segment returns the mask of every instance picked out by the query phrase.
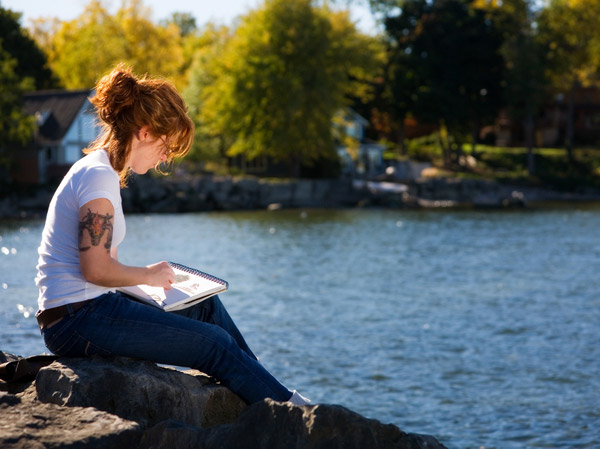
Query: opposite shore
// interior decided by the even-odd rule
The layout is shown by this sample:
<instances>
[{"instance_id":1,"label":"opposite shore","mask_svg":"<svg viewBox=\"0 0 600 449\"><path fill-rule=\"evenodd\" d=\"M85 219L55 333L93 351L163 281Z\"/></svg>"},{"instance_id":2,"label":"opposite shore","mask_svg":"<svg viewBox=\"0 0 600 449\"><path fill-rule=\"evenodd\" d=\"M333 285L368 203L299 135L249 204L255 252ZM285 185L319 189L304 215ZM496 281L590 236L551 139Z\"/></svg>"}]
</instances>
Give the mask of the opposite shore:
<instances>
[{"instance_id":1,"label":"opposite shore","mask_svg":"<svg viewBox=\"0 0 600 449\"><path fill-rule=\"evenodd\" d=\"M134 178L122 192L123 208L126 213L175 213L186 212L252 210L290 208L342 208L365 207L416 208L459 208L496 209L532 206L539 203L554 202L566 203L577 202L600 202L600 190L583 188L576 192L561 192L550 188L503 184L493 181L458 178L423 178L402 182L337 179L264 180L256 178L208 175L195 176L187 175L167 177L146 175ZM56 186L31 189L19 193L13 192L0 197L0 218L43 218Z\"/></svg>"}]
</instances>

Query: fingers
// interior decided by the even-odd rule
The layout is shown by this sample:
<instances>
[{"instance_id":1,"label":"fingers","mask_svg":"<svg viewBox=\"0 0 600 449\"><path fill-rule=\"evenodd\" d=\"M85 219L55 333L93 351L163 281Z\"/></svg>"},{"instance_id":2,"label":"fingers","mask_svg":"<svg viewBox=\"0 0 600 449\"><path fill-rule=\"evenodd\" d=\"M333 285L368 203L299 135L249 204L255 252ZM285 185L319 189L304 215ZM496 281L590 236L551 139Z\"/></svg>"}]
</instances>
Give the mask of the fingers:
<instances>
[{"instance_id":1,"label":"fingers","mask_svg":"<svg viewBox=\"0 0 600 449\"><path fill-rule=\"evenodd\" d=\"M161 287L165 289L170 289L172 284L175 280L175 274L171 266L166 262L160 262L153 265L147 266L151 272L151 285Z\"/></svg>"},{"instance_id":2,"label":"fingers","mask_svg":"<svg viewBox=\"0 0 600 449\"><path fill-rule=\"evenodd\" d=\"M171 285L175 280L175 274L171 266L166 262L162 262L164 271L164 275L165 275L163 288L167 289L171 289Z\"/></svg>"}]
</instances>

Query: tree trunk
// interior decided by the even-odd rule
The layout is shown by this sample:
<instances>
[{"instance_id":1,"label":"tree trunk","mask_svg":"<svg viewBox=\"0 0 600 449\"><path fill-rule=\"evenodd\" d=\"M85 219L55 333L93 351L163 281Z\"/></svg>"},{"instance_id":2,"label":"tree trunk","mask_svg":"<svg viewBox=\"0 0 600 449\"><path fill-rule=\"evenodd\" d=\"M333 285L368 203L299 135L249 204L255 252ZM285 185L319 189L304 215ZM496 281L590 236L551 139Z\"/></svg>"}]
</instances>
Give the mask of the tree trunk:
<instances>
[{"instance_id":1,"label":"tree trunk","mask_svg":"<svg viewBox=\"0 0 600 449\"><path fill-rule=\"evenodd\" d=\"M533 141L534 123L532 115L529 112L524 122L525 140L526 145L527 149L527 159L528 169L529 175L533 175L535 172L534 160L533 147Z\"/></svg>"},{"instance_id":2,"label":"tree trunk","mask_svg":"<svg viewBox=\"0 0 600 449\"><path fill-rule=\"evenodd\" d=\"M396 138L399 145L401 155L406 155L407 151L405 141L405 129L404 118L402 118L398 120L398 125L396 129Z\"/></svg>"},{"instance_id":3,"label":"tree trunk","mask_svg":"<svg viewBox=\"0 0 600 449\"><path fill-rule=\"evenodd\" d=\"M290 156L289 164L290 170L290 175L291 177L296 179L300 179L301 175L301 155L296 153Z\"/></svg>"},{"instance_id":4,"label":"tree trunk","mask_svg":"<svg viewBox=\"0 0 600 449\"><path fill-rule=\"evenodd\" d=\"M445 167L450 167L451 163L451 147L450 143L447 129L443 120L441 120L439 130L439 142L442 149L442 154Z\"/></svg>"},{"instance_id":5,"label":"tree trunk","mask_svg":"<svg viewBox=\"0 0 600 449\"><path fill-rule=\"evenodd\" d=\"M474 123L472 128L471 141L471 153L475 158L476 152L476 144L478 139L479 131L479 127L477 123Z\"/></svg>"},{"instance_id":6,"label":"tree trunk","mask_svg":"<svg viewBox=\"0 0 600 449\"><path fill-rule=\"evenodd\" d=\"M573 82L570 89L569 93L568 104L567 116L566 137L566 149L567 153L568 161L571 165L574 161L573 148L573 140L574 118L574 98L575 90L577 86L577 82Z\"/></svg>"},{"instance_id":7,"label":"tree trunk","mask_svg":"<svg viewBox=\"0 0 600 449\"><path fill-rule=\"evenodd\" d=\"M463 158L463 144L462 137L460 140L455 138L453 138L453 143L452 147L454 148L454 158L455 166L460 167L462 166L461 161L462 156Z\"/></svg>"}]
</instances>

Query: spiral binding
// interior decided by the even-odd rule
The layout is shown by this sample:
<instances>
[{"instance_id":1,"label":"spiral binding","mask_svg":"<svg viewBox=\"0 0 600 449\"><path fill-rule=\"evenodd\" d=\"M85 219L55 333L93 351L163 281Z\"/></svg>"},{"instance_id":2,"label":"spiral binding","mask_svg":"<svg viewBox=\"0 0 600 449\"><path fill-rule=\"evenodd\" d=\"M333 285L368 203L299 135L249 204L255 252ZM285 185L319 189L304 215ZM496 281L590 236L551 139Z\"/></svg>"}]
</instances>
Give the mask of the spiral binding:
<instances>
[{"instance_id":1,"label":"spiral binding","mask_svg":"<svg viewBox=\"0 0 600 449\"><path fill-rule=\"evenodd\" d=\"M228 287L228 282L222 279L204 272L178 263L172 262L168 262L170 266L171 266L185 272L201 277L222 285Z\"/></svg>"}]
</instances>

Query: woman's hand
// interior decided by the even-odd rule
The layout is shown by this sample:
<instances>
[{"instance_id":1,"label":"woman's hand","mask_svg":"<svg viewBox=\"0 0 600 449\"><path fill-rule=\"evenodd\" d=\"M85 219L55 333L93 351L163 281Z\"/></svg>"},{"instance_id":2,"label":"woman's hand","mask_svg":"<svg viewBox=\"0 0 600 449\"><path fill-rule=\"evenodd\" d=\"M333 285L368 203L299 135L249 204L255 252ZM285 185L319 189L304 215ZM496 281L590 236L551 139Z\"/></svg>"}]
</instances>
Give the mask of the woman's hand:
<instances>
[{"instance_id":1,"label":"woman's hand","mask_svg":"<svg viewBox=\"0 0 600 449\"><path fill-rule=\"evenodd\" d=\"M167 290L171 288L171 284L175 281L175 275L173 270L168 263L163 261L155 264L149 265L146 267L148 270L148 282L145 283L151 286L162 287Z\"/></svg>"}]
</instances>

